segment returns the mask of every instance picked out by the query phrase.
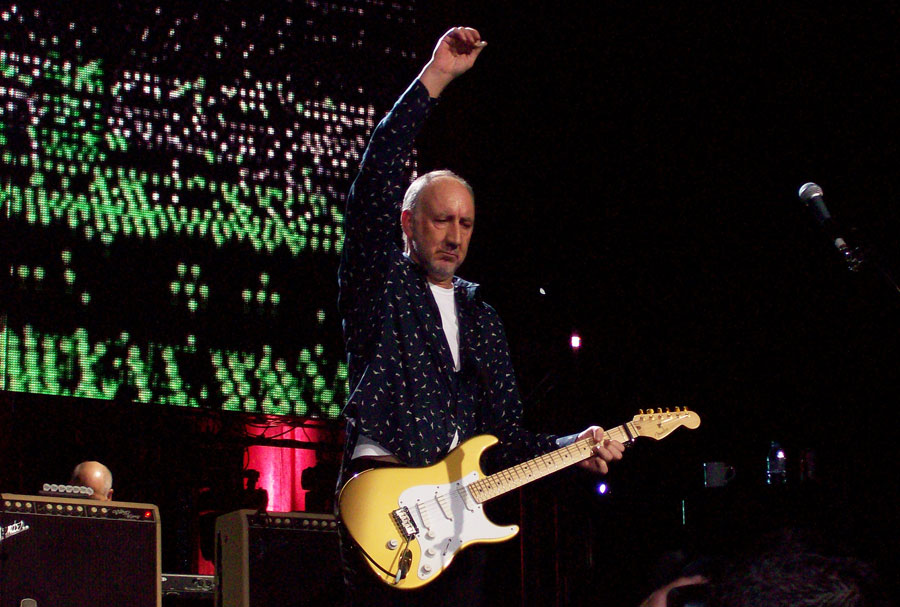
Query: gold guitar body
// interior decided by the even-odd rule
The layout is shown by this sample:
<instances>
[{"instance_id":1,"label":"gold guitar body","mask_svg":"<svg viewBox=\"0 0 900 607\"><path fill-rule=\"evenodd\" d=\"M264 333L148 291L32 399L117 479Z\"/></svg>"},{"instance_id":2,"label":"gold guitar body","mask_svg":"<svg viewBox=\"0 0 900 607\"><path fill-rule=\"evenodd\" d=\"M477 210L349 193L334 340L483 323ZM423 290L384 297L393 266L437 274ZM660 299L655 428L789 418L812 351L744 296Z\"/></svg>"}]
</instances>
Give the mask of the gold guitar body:
<instances>
[{"instance_id":1,"label":"gold guitar body","mask_svg":"<svg viewBox=\"0 0 900 607\"><path fill-rule=\"evenodd\" d=\"M377 468L358 474L346 483L339 496L340 517L353 539L368 556L367 564L384 582L401 589L414 589L431 582L448 566L458 551L473 543L502 541L512 538L518 531L518 525L498 526L490 522L484 514L482 504L475 500L467 486L484 477L480 464L481 454L498 441L494 436L482 435L465 441L439 463L423 468Z\"/></svg>"}]
</instances>

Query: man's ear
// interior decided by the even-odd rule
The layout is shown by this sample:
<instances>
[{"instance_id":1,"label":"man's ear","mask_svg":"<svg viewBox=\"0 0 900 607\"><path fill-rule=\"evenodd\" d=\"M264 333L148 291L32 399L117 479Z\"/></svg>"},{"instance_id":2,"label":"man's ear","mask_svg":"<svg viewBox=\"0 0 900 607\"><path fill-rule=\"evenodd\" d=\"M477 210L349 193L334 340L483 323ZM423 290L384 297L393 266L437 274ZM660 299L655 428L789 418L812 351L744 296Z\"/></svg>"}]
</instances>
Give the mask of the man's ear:
<instances>
[{"instance_id":1,"label":"man's ear","mask_svg":"<svg viewBox=\"0 0 900 607\"><path fill-rule=\"evenodd\" d=\"M412 215L412 211L408 209L404 209L401 213L401 225L403 232L406 237L407 242L412 239L412 223L413 219Z\"/></svg>"},{"instance_id":2,"label":"man's ear","mask_svg":"<svg viewBox=\"0 0 900 607\"><path fill-rule=\"evenodd\" d=\"M107 494L106 500L111 501L113 500L113 489L110 489Z\"/></svg>"}]
</instances>

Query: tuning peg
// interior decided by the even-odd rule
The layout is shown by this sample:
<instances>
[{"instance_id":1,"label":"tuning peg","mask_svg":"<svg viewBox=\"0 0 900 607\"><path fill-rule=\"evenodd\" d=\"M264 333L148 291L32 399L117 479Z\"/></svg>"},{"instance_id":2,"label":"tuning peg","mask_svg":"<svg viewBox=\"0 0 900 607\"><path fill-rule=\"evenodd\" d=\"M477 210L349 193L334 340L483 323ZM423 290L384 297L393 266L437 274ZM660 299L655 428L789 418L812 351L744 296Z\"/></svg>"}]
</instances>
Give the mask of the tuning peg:
<instances>
[{"instance_id":1,"label":"tuning peg","mask_svg":"<svg viewBox=\"0 0 900 607\"><path fill-rule=\"evenodd\" d=\"M644 411L643 409L639 409L639 415L644 415Z\"/></svg>"},{"instance_id":2,"label":"tuning peg","mask_svg":"<svg viewBox=\"0 0 900 607\"><path fill-rule=\"evenodd\" d=\"M648 414L653 415L655 412L653 408L652 408L648 410Z\"/></svg>"},{"instance_id":3,"label":"tuning peg","mask_svg":"<svg viewBox=\"0 0 900 607\"><path fill-rule=\"evenodd\" d=\"M676 406L674 410L676 413L679 412L680 412L680 407L678 406Z\"/></svg>"},{"instance_id":4,"label":"tuning peg","mask_svg":"<svg viewBox=\"0 0 900 607\"><path fill-rule=\"evenodd\" d=\"M669 407L666 407L666 408L665 412L668 413L670 413L671 412Z\"/></svg>"}]
</instances>

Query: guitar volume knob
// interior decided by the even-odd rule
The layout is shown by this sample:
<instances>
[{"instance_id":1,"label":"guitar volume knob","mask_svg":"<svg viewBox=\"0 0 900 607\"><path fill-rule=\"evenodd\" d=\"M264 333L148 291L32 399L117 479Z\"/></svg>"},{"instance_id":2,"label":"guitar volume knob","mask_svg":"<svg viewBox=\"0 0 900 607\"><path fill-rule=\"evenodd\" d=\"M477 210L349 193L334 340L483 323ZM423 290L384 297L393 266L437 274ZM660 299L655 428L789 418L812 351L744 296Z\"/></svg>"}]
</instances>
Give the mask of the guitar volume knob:
<instances>
[{"instance_id":1,"label":"guitar volume knob","mask_svg":"<svg viewBox=\"0 0 900 607\"><path fill-rule=\"evenodd\" d=\"M391 539L386 543L386 547L390 550L395 550L399 547L399 542L395 539Z\"/></svg>"}]
</instances>

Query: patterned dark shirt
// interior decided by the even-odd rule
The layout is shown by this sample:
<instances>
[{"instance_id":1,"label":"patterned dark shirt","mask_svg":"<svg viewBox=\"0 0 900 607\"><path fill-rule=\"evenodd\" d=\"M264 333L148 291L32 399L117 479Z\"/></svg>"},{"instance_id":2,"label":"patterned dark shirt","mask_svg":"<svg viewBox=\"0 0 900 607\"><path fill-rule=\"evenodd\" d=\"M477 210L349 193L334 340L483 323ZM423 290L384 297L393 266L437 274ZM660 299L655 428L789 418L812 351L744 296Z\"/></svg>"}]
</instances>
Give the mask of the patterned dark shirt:
<instances>
[{"instance_id":1,"label":"patterned dark shirt","mask_svg":"<svg viewBox=\"0 0 900 607\"><path fill-rule=\"evenodd\" d=\"M481 300L478 285L454 276L453 283L458 316L461 369L456 373L439 312L423 269L405 255L399 245L399 218L402 199L409 182L408 166L414 139L435 103L419 80L415 80L373 132L347 201L344 244L339 272L339 305L349 366L350 396L343 415L354 422L348 425L347 454L352 453L359 432L385 447L409 466L431 465L446 456L457 430L461 441L478 434L490 433L498 436L502 445L493 449L501 462L508 465L556 448L555 436L530 433L520 426L522 406L502 324L496 311Z\"/></svg>"}]
</instances>

